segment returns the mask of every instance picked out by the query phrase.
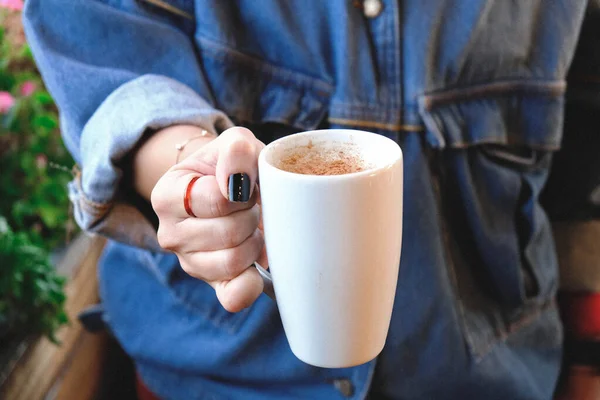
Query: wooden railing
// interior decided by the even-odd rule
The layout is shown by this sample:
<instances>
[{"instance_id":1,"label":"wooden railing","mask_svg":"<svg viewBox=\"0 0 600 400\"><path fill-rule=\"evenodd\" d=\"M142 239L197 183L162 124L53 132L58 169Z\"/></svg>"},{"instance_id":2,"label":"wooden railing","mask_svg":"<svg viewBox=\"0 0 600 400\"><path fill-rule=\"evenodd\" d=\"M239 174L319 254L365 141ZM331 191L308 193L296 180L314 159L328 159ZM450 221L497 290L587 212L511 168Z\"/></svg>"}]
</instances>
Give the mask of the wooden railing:
<instances>
[{"instance_id":1,"label":"wooden railing","mask_svg":"<svg viewBox=\"0 0 600 400\"><path fill-rule=\"evenodd\" d=\"M60 329L56 336L62 344L56 345L44 338L27 339L13 345L13 355L4 366L0 366L4 380L0 384L0 399L9 400L92 400L100 383L107 339L106 333L93 334L86 331L77 319L78 313L88 306L98 303L97 272L97 263L105 243L103 238L80 235L69 246L58 268L61 273L70 277L66 287L66 310L70 320L70 324Z\"/></svg>"}]
</instances>

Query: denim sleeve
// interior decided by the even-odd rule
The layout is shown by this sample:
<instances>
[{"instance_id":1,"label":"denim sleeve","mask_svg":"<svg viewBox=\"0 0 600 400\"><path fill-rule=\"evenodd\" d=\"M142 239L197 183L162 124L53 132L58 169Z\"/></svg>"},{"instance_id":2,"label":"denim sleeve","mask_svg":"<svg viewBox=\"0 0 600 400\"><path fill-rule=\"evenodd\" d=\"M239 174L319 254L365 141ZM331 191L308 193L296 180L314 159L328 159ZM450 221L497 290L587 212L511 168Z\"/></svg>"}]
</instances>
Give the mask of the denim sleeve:
<instances>
[{"instance_id":1,"label":"denim sleeve","mask_svg":"<svg viewBox=\"0 0 600 400\"><path fill-rule=\"evenodd\" d=\"M568 290L600 291L600 44L600 2L592 1L588 6L582 26L578 45L568 74L563 138L561 150L554 155L551 173L542 199L553 225L561 270L561 288Z\"/></svg>"},{"instance_id":2,"label":"denim sleeve","mask_svg":"<svg viewBox=\"0 0 600 400\"><path fill-rule=\"evenodd\" d=\"M69 192L77 223L85 230L130 244L159 250L154 226L132 199L132 191L124 178L126 156L147 133L175 124L193 124L217 133L233 125L225 115L211 106L211 94L200 70L191 38L194 29L185 19L142 7L134 0L111 1L91 0L27 0L24 12L24 23L29 43L44 80L59 108L62 134L66 145L80 167L80 171L69 185Z\"/></svg>"}]
</instances>

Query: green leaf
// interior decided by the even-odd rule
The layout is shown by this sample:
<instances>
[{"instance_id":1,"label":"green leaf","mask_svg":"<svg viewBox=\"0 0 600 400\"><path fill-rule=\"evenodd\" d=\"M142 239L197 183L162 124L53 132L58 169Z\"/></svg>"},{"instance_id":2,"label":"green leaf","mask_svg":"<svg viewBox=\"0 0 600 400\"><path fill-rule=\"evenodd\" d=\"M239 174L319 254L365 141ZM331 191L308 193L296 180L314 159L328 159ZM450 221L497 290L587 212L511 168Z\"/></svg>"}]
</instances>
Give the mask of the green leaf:
<instances>
[{"instance_id":1,"label":"green leaf","mask_svg":"<svg viewBox=\"0 0 600 400\"><path fill-rule=\"evenodd\" d=\"M65 324L69 322L69 320L67 314L64 312L62 312L57 315L57 321L61 324Z\"/></svg>"},{"instance_id":2,"label":"green leaf","mask_svg":"<svg viewBox=\"0 0 600 400\"><path fill-rule=\"evenodd\" d=\"M51 228L57 227L59 221L58 217L59 213L55 207L47 206L46 207L40 208L39 211L40 216L45 225Z\"/></svg>"},{"instance_id":3,"label":"green leaf","mask_svg":"<svg viewBox=\"0 0 600 400\"><path fill-rule=\"evenodd\" d=\"M38 115L34 117L33 124L34 127L40 127L50 129L54 129L58 127L58 121L56 117L52 114L47 113L47 114Z\"/></svg>"},{"instance_id":4,"label":"green leaf","mask_svg":"<svg viewBox=\"0 0 600 400\"><path fill-rule=\"evenodd\" d=\"M30 46L27 44L26 44L21 48L20 55L21 57L32 61L34 60L33 55L31 51Z\"/></svg>"},{"instance_id":5,"label":"green leaf","mask_svg":"<svg viewBox=\"0 0 600 400\"><path fill-rule=\"evenodd\" d=\"M33 94L33 97L35 101L42 105L48 105L53 104L53 100L49 93L45 91L38 91Z\"/></svg>"},{"instance_id":6,"label":"green leaf","mask_svg":"<svg viewBox=\"0 0 600 400\"><path fill-rule=\"evenodd\" d=\"M14 219L20 220L27 216L34 214L35 210L33 205L24 200L20 200L15 202L12 208L12 215Z\"/></svg>"},{"instance_id":7,"label":"green leaf","mask_svg":"<svg viewBox=\"0 0 600 400\"><path fill-rule=\"evenodd\" d=\"M13 89L16 81L15 77L7 72L6 70L9 64L9 60L4 58L0 57L0 90L7 91L11 92Z\"/></svg>"}]
</instances>

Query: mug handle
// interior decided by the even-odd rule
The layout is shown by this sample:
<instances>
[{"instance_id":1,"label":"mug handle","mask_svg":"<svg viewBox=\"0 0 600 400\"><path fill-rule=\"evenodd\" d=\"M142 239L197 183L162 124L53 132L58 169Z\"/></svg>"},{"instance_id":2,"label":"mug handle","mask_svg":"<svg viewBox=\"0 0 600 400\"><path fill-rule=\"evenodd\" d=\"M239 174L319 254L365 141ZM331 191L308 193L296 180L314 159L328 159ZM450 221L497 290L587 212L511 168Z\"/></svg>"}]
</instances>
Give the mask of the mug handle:
<instances>
[{"instance_id":1,"label":"mug handle","mask_svg":"<svg viewBox=\"0 0 600 400\"><path fill-rule=\"evenodd\" d=\"M273 300L276 300L273 284L272 278L270 273L256 262L253 265L259 273L263 281L264 287L263 292Z\"/></svg>"}]
</instances>

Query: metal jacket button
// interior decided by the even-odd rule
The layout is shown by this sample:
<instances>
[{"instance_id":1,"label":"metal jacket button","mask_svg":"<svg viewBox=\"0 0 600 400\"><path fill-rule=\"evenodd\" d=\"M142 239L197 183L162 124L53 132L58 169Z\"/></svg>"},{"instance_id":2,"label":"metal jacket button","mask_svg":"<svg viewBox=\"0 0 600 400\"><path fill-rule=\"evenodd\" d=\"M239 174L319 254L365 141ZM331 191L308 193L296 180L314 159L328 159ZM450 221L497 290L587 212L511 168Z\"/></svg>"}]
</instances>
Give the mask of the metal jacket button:
<instances>
[{"instance_id":1,"label":"metal jacket button","mask_svg":"<svg viewBox=\"0 0 600 400\"><path fill-rule=\"evenodd\" d=\"M354 394L354 387L351 381L347 379L337 379L333 381L335 388L345 397L352 397Z\"/></svg>"},{"instance_id":2,"label":"metal jacket button","mask_svg":"<svg viewBox=\"0 0 600 400\"><path fill-rule=\"evenodd\" d=\"M364 0L363 5L363 12L366 18L375 18L380 15L383 9L383 5L381 0Z\"/></svg>"}]
</instances>

